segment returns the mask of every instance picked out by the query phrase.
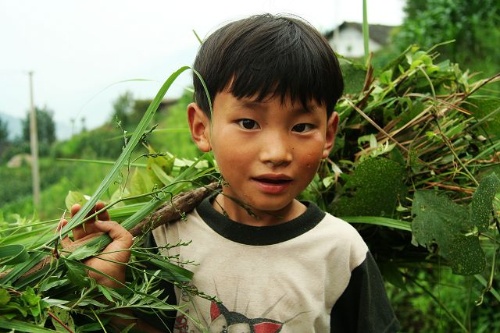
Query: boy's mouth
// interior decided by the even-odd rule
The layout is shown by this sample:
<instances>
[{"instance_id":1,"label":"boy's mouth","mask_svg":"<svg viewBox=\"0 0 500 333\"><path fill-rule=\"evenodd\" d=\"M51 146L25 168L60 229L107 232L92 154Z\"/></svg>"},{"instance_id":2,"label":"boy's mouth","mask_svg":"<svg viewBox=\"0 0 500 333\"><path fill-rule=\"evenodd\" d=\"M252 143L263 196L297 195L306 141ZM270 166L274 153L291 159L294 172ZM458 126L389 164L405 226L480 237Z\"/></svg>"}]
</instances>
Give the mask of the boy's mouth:
<instances>
[{"instance_id":1,"label":"boy's mouth","mask_svg":"<svg viewBox=\"0 0 500 333\"><path fill-rule=\"evenodd\" d=\"M260 176L262 177L255 177L254 180L255 180L262 183L275 184L277 185L290 183L292 180L291 178L282 176L281 177L277 177L269 176L270 177L264 176Z\"/></svg>"}]
</instances>

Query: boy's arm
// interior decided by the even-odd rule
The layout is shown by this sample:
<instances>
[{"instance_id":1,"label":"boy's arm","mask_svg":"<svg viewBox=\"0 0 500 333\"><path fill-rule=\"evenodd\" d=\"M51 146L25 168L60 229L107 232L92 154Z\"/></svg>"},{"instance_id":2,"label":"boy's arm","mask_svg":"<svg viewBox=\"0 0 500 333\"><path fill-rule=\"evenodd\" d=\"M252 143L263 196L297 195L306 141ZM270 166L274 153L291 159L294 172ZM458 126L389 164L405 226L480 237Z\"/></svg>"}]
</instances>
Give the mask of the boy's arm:
<instances>
[{"instance_id":1,"label":"boy's arm","mask_svg":"<svg viewBox=\"0 0 500 333\"><path fill-rule=\"evenodd\" d=\"M351 276L348 286L334 306L331 312L331 332L339 333L377 333L382 332L389 333L398 332L400 329L400 325L394 313L387 296L381 274L375 261L369 251L364 262L353 270Z\"/></svg>"}]
</instances>

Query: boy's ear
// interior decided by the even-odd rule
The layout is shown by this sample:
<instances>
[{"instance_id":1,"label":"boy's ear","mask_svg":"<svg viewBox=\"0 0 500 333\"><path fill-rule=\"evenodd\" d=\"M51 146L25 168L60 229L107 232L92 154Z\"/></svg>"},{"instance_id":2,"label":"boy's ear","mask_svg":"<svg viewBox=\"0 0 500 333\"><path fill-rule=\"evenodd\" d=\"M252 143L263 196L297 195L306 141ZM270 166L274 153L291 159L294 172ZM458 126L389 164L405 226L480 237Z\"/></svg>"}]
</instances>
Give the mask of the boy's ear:
<instances>
[{"instance_id":1,"label":"boy's ear","mask_svg":"<svg viewBox=\"0 0 500 333\"><path fill-rule=\"evenodd\" d=\"M210 137L210 121L208 117L199 106L195 103L190 103L187 108L187 113L189 125L191 136L194 141L198 147L202 152L207 152L211 150Z\"/></svg>"},{"instance_id":2,"label":"boy's ear","mask_svg":"<svg viewBox=\"0 0 500 333\"><path fill-rule=\"evenodd\" d=\"M333 112L327 120L326 137L325 144L323 152L323 158L327 158L328 157L330 152L334 145L339 121L339 117L337 112Z\"/></svg>"}]
</instances>

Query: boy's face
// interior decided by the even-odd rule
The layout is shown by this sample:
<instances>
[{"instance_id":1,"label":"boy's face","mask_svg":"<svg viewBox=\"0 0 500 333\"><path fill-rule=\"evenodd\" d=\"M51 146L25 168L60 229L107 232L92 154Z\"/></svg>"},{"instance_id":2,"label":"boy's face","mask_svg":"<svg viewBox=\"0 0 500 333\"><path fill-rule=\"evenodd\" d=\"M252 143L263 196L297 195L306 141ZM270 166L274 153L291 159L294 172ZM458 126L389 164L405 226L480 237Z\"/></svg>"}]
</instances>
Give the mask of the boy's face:
<instances>
[{"instance_id":1,"label":"boy's face","mask_svg":"<svg viewBox=\"0 0 500 333\"><path fill-rule=\"evenodd\" d=\"M327 119L325 107L312 101L305 110L301 103L286 100L283 104L280 97L273 97L258 103L252 98L237 99L230 92L224 91L217 94L213 103L213 113L210 121L194 102L188 108L188 115L193 138L201 150L206 152L212 150L221 173L228 186L223 186L223 194L248 205L258 217L260 212L287 219L296 217L298 203L294 199L304 190L314 177L321 160L327 157L333 145L339 116L335 113ZM232 200L224 200L224 208L231 218L238 220L248 217L248 213Z\"/></svg>"}]
</instances>

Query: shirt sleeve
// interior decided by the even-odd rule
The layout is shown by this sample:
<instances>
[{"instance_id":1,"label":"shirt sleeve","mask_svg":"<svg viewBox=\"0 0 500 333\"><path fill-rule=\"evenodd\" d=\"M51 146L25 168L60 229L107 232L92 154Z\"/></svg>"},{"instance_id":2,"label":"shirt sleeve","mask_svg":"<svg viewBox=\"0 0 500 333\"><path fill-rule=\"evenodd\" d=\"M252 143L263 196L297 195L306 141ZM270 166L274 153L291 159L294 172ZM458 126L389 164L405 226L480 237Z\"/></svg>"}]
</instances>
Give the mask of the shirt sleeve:
<instances>
[{"instance_id":1,"label":"shirt sleeve","mask_svg":"<svg viewBox=\"0 0 500 333\"><path fill-rule=\"evenodd\" d=\"M389 302L385 289L381 274L375 261L370 252L367 252L366 259L357 267L352 272L348 286L333 307L331 313L331 333L387 333L398 332L400 329L400 325Z\"/></svg>"}]
</instances>

